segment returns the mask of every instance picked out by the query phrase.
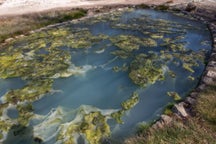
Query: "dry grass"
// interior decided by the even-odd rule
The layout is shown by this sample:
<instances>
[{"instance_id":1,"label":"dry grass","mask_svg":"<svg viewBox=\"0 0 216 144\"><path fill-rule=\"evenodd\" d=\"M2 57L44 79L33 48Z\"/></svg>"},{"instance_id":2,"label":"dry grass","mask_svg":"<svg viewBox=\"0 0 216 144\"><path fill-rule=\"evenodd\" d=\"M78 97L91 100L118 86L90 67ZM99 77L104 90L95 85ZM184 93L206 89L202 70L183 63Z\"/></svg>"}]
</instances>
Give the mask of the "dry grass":
<instances>
[{"instance_id":1,"label":"dry grass","mask_svg":"<svg viewBox=\"0 0 216 144\"><path fill-rule=\"evenodd\" d=\"M79 18L85 16L87 13L87 11L83 9L75 9L71 10L66 10L62 11L58 10L59 11L54 11L39 13L25 15L19 16L4 17L0 17L0 43L4 41L5 39L16 36L17 35L24 34L29 31L32 30L33 30L52 24L58 23L70 20Z\"/></svg>"}]
</instances>

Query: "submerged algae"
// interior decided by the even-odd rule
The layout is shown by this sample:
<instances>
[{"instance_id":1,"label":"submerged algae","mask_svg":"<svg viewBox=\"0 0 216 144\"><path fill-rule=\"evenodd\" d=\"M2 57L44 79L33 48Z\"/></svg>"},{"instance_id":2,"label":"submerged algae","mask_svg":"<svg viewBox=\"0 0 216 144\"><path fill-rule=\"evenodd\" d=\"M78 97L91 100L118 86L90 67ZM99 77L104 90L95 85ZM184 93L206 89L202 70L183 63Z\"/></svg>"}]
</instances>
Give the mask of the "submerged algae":
<instances>
[{"instance_id":1,"label":"submerged algae","mask_svg":"<svg viewBox=\"0 0 216 144\"><path fill-rule=\"evenodd\" d=\"M167 92L167 95L174 98L175 101L177 101L181 100L181 98L177 92Z\"/></svg>"},{"instance_id":2,"label":"submerged algae","mask_svg":"<svg viewBox=\"0 0 216 144\"><path fill-rule=\"evenodd\" d=\"M118 35L120 36L111 37L110 39L112 43L120 49L126 51L126 52L130 52L134 50L137 50L141 47L139 46L153 47L157 46L156 40L155 42L153 39L149 38L141 38L131 35Z\"/></svg>"},{"instance_id":3,"label":"submerged algae","mask_svg":"<svg viewBox=\"0 0 216 144\"><path fill-rule=\"evenodd\" d=\"M60 132L58 139L59 140L63 139L63 143L66 144L71 144L75 143L73 134L76 133L83 134L88 142L88 143L93 144L98 144L101 142L102 138L105 138L110 136L110 129L108 124L107 123L107 117L103 115L102 115L100 111L94 111L83 115L80 121L78 122L73 123L73 120L71 124L67 124L67 127L63 128L63 132L62 133Z\"/></svg>"},{"instance_id":4,"label":"submerged algae","mask_svg":"<svg viewBox=\"0 0 216 144\"><path fill-rule=\"evenodd\" d=\"M139 97L138 93L134 92L129 99L126 100L122 102L120 110L110 110L106 112L95 108L92 109L89 107L87 112L85 109L81 109L75 119L68 123L64 124L63 124L58 137L58 140L63 142L65 144L71 144L76 143L76 134L82 134L89 144L98 144L102 142L106 138L110 137L111 133L109 124L107 122L108 119L112 119L116 120L117 123L122 124L123 124L122 118L125 114L127 110L128 111L134 107L139 101Z\"/></svg>"},{"instance_id":5,"label":"submerged algae","mask_svg":"<svg viewBox=\"0 0 216 144\"><path fill-rule=\"evenodd\" d=\"M143 87L147 86L149 84L153 84L157 81L159 80L163 80L164 78L164 73L163 66L160 59L157 59L157 55L154 53L148 55L142 54L137 55L134 61L132 61L130 67L130 71L129 76L132 81L136 84Z\"/></svg>"}]
</instances>

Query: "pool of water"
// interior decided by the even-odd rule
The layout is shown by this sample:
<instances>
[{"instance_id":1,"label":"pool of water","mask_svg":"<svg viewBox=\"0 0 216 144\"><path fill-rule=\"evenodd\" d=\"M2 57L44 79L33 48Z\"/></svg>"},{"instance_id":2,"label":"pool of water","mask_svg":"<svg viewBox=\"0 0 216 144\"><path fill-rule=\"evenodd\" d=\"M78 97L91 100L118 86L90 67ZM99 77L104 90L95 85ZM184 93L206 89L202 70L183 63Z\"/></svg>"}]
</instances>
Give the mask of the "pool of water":
<instances>
[{"instance_id":1,"label":"pool of water","mask_svg":"<svg viewBox=\"0 0 216 144\"><path fill-rule=\"evenodd\" d=\"M4 143L25 144L42 141L46 144L73 142L78 143L100 143L102 139L109 137L111 139L121 141L132 134L134 134L139 123L149 122L158 118L168 104L176 102L187 95L197 84L204 68L204 62L209 53L211 46L211 40L209 32L205 24L170 13L151 10L141 10L127 10L114 12L94 17L78 22L73 22L69 24L65 24L33 34L20 40L13 42L6 52L1 55L0 60L8 62L15 59L15 63L13 67L3 65L7 70L5 75L5 71L1 72L2 77L7 79L0 79L1 99L2 104L7 102L17 107L18 111L10 109L10 105L4 108L10 115L11 121L6 121L12 125L17 120L21 127L11 127ZM119 122L113 115L119 112L123 112L119 116L122 122ZM14 136L11 132L18 131L18 136ZM22 98L13 98L16 93ZM96 123L94 122L97 117L102 117ZM26 104L32 108L26 109ZM96 114L91 121L92 114ZM135 99L132 95L137 95ZM123 106L127 103L128 107Z\"/></svg>"}]
</instances>

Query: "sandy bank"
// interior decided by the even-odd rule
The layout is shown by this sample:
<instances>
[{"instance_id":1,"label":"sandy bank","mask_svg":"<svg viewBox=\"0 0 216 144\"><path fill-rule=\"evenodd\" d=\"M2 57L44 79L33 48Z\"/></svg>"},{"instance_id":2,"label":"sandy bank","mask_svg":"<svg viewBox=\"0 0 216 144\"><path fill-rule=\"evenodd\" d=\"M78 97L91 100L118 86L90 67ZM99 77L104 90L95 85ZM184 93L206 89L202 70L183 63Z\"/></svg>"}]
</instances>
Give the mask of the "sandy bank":
<instances>
[{"instance_id":1,"label":"sandy bank","mask_svg":"<svg viewBox=\"0 0 216 144\"><path fill-rule=\"evenodd\" d=\"M158 1L150 0L108 0L110 1L104 0L0 0L0 15L13 15L30 13L35 12L39 12L52 9L61 8L89 8L103 6L115 5L122 4L128 5L129 4L143 4L141 3L150 4L162 4L173 1L172 2L171 4L187 3L191 1L185 0L156 0Z\"/></svg>"}]
</instances>

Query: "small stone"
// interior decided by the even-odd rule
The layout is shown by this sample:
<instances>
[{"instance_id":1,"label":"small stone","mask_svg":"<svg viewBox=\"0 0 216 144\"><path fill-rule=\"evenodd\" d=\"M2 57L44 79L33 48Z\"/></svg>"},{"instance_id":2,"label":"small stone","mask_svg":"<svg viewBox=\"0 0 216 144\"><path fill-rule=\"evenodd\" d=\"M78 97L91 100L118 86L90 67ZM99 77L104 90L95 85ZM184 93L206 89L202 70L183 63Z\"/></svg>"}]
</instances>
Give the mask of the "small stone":
<instances>
[{"instance_id":1,"label":"small stone","mask_svg":"<svg viewBox=\"0 0 216 144\"><path fill-rule=\"evenodd\" d=\"M192 92L190 95L190 97L195 99L198 95L198 92Z\"/></svg>"},{"instance_id":2,"label":"small stone","mask_svg":"<svg viewBox=\"0 0 216 144\"><path fill-rule=\"evenodd\" d=\"M157 121L156 123L152 125L152 128L156 130L157 129L163 128L163 123L162 125L161 121Z\"/></svg>"},{"instance_id":3,"label":"small stone","mask_svg":"<svg viewBox=\"0 0 216 144\"><path fill-rule=\"evenodd\" d=\"M211 57L215 56L216 54L215 52L212 52L210 56Z\"/></svg>"},{"instance_id":4,"label":"small stone","mask_svg":"<svg viewBox=\"0 0 216 144\"><path fill-rule=\"evenodd\" d=\"M196 8L196 6L192 3L188 3L187 7L186 5L185 11L186 11L190 12L195 10Z\"/></svg>"},{"instance_id":5,"label":"small stone","mask_svg":"<svg viewBox=\"0 0 216 144\"><path fill-rule=\"evenodd\" d=\"M174 111L178 112L176 113L183 117L187 117L188 115L184 107L185 103L184 102L180 102L182 103L176 104L174 106Z\"/></svg>"},{"instance_id":6,"label":"small stone","mask_svg":"<svg viewBox=\"0 0 216 144\"><path fill-rule=\"evenodd\" d=\"M6 43L11 41L15 39L13 38L9 38L5 40Z\"/></svg>"},{"instance_id":7,"label":"small stone","mask_svg":"<svg viewBox=\"0 0 216 144\"><path fill-rule=\"evenodd\" d=\"M206 85L204 84L202 84L198 86L198 89L201 91L205 89L206 87Z\"/></svg>"},{"instance_id":8,"label":"small stone","mask_svg":"<svg viewBox=\"0 0 216 144\"><path fill-rule=\"evenodd\" d=\"M195 103L195 99L191 97L187 97L185 100L185 102L191 105L193 105Z\"/></svg>"},{"instance_id":9,"label":"small stone","mask_svg":"<svg viewBox=\"0 0 216 144\"><path fill-rule=\"evenodd\" d=\"M161 120L162 120L164 124L169 124L172 120L172 118L170 116L166 115L161 115Z\"/></svg>"},{"instance_id":10,"label":"small stone","mask_svg":"<svg viewBox=\"0 0 216 144\"><path fill-rule=\"evenodd\" d=\"M205 84L210 85L214 85L215 83L212 78L208 77L207 78L206 76L202 78L202 80Z\"/></svg>"},{"instance_id":11,"label":"small stone","mask_svg":"<svg viewBox=\"0 0 216 144\"><path fill-rule=\"evenodd\" d=\"M207 74L207 76L212 78L216 78L216 71L209 70L209 72L208 70L206 76Z\"/></svg>"}]
</instances>

